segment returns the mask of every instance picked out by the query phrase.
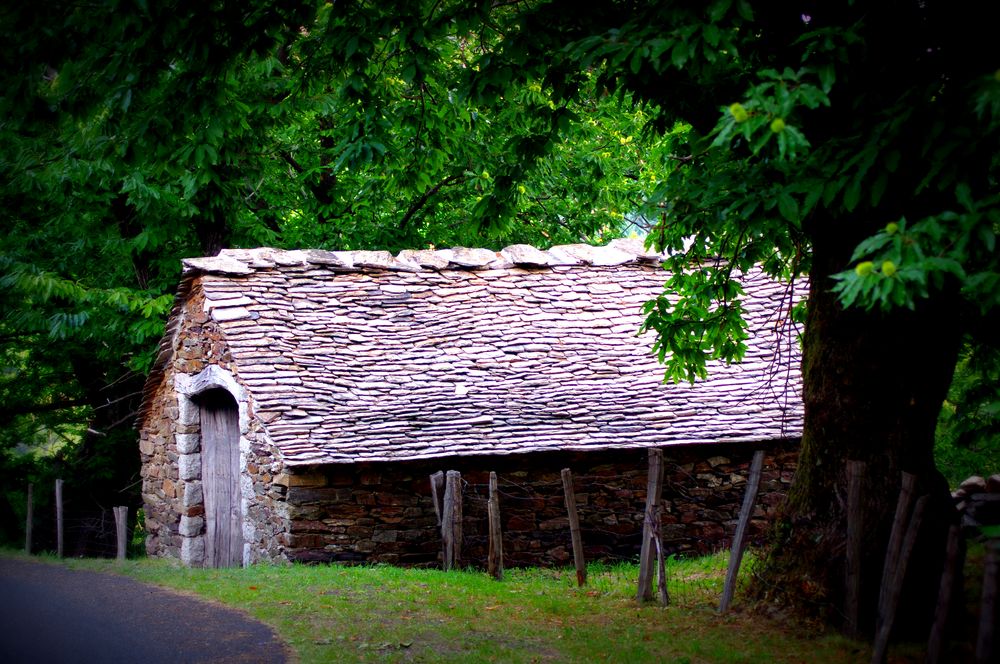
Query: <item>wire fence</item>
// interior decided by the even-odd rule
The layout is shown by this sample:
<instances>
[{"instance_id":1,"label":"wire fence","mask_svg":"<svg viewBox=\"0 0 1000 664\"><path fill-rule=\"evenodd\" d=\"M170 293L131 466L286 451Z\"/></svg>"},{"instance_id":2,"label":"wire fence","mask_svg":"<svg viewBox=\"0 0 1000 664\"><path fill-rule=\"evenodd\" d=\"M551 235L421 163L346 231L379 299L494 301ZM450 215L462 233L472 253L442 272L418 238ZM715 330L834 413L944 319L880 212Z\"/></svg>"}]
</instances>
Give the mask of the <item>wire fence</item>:
<instances>
[{"instance_id":1,"label":"wire fence","mask_svg":"<svg viewBox=\"0 0 1000 664\"><path fill-rule=\"evenodd\" d=\"M726 490L733 494L718 504L719 496L713 493L711 506L697 488L705 481L683 466L667 462L664 484L664 508L661 514L661 531L664 553L668 558L668 588L677 604L701 603L706 595L719 593L728 557L727 545L735 528L741 485L734 483ZM592 466L572 477L586 561L605 574L615 575L616 565L626 569L636 563L642 543L647 471L641 463L630 469L617 464L606 468ZM508 470L498 473L498 490L504 545L505 568L539 566L571 567L574 559L563 482L557 471ZM113 510L68 495L64 507L64 556L114 557L117 553L116 528ZM463 516L463 564L486 568L489 545L487 508L489 497L488 471L467 471L462 483ZM51 490L42 492L35 486L32 552L55 551L57 524ZM126 536L129 556L143 555L145 534L140 513L130 513ZM709 514L705 523L677 513L671 502L685 501ZM714 552L693 569L683 559ZM713 539L698 539L697 528L713 529Z\"/></svg>"},{"instance_id":2,"label":"wire fence","mask_svg":"<svg viewBox=\"0 0 1000 664\"><path fill-rule=\"evenodd\" d=\"M660 521L664 554L668 559L666 576L672 604L682 606L717 604L721 594L729 555L728 549L736 524L744 483L733 484L719 506L720 495L713 493L705 504L705 491L700 497L697 487L705 482L676 464L668 464L664 486L665 499ZM617 466L613 471L572 474L572 479L585 555L591 569L588 573L588 587L600 587L602 578L635 574L643 535L647 474L647 469L639 464L633 470ZM497 474L505 567L551 566L572 570L571 534L561 477L552 471L533 473L520 470ZM463 563L484 567L489 547L487 508L490 484L480 478L486 474L475 470L463 476ZM695 505L696 514L679 514L675 504ZM703 530L712 537L699 538Z\"/></svg>"},{"instance_id":3,"label":"wire fence","mask_svg":"<svg viewBox=\"0 0 1000 664\"><path fill-rule=\"evenodd\" d=\"M118 529L115 516L115 506L104 506L75 496L70 492L65 492L62 508L62 539L63 557L116 557L118 553ZM54 492L41 490L36 484L31 492L30 553L57 553L59 544L59 522ZM144 554L144 531L142 510L129 509L126 520L125 541L126 557L136 557ZM26 539L28 535L28 502L25 496L18 503L18 510Z\"/></svg>"},{"instance_id":4,"label":"wire fence","mask_svg":"<svg viewBox=\"0 0 1000 664\"><path fill-rule=\"evenodd\" d=\"M665 575L672 604L680 606L710 605L719 606L730 558L730 547L736 530L750 473L750 459L717 458L689 463L665 460L661 507L656 529L667 562ZM600 572L588 571L588 586L600 584L601 575L614 574L638 575L637 561L644 535L643 529L648 469L638 462L633 467L587 466L582 473L571 475L587 561ZM505 565L507 561L507 540L532 538L536 554L547 564L570 565L569 555L559 544L568 548L571 537L561 477L550 471L533 473L522 471L498 473L500 510L508 527L504 532ZM786 461L775 456L766 472L765 502L752 505L746 517L751 542L760 542L777 498L783 495ZM478 472L469 472L465 495L472 527L468 542L472 551L489 542L485 534L476 527L488 494L488 485L477 480ZM755 561L752 551L745 560L743 573L734 576L736 589L744 589L752 580ZM513 524L531 532L511 532ZM519 511L529 511L528 518L520 518Z\"/></svg>"}]
</instances>

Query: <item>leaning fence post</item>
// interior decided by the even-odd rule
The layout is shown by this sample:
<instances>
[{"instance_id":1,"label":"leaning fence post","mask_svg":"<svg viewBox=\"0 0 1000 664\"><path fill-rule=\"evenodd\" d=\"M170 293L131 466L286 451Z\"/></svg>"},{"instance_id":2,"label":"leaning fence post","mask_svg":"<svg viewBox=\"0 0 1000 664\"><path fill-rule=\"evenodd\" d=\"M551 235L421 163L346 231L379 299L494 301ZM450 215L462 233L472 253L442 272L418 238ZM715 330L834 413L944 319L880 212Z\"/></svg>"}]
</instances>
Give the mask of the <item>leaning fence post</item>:
<instances>
[{"instance_id":1,"label":"leaning fence post","mask_svg":"<svg viewBox=\"0 0 1000 664\"><path fill-rule=\"evenodd\" d=\"M943 647L950 608L953 598L954 581L958 570L962 567L961 544L961 527L957 524L952 524L949 529L945 561L941 578L934 622L929 637L926 664L937 664L940 660L941 652Z\"/></svg>"},{"instance_id":2,"label":"leaning fence post","mask_svg":"<svg viewBox=\"0 0 1000 664\"><path fill-rule=\"evenodd\" d=\"M659 523L657 525L654 541L656 546L658 574L658 583L657 583L659 602L664 606L668 606L670 602L667 585L666 558L663 549L662 539L660 534Z\"/></svg>"},{"instance_id":3,"label":"leaning fence post","mask_svg":"<svg viewBox=\"0 0 1000 664\"><path fill-rule=\"evenodd\" d=\"M29 482L27 490L26 515L25 536L25 553L30 555L32 550L33 508L33 484Z\"/></svg>"},{"instance_id":4,"label":"leaning fence post","mask_svg":"<svg viewBox=\"0 0 1000 664\"><path fill-rule=\"evenodd\" d=\"M641 602L652 599L652 581L654 569L656 550L653 537L659 537L660 501L662 489L663 473L663 454L661 449L653 448L648 450L648 461L649 465L643 531L643 538L640 556L640 564L637 600Z\"/></svg>"},{"instance_id":5,"label":"leaning fence post","mask_svg":"<svg viewBox=\"0 0 1000 664\"><path fill-rule=\"evenodd\" d=\"M913 508L912 514L907 518L904 514L905 526L905 535L895 557L895 565L891 570L888 582L884 582L885 600L884 606L880 606L879 621L873 648L872 664L882 664L885 660L890 636L908 563L921 525L923 513L929 497L925 495L919 498Z\"/></svg>"},{"instance_id":6,"label":"leaning fence post","mask_svg":"<svg viewBox=\"0 0 1000 664\"><path fill-rule=\"evenodd\" d=\"M587 573L581 533L571 469L565 467L561 472L561 476L570 530L578 587L586 584Z\"/></svg>"},{"instance_id":7,"label":"leaning fence post","mask_svg":"<svg viewBox=\"0 0 1000 664\"><path fill-rule=\"evenodd\" d=\"M443 471L437 471L429 476L433 507L435 512L438 531L442 537L441 548L442 566L444 567L447 556L444 532L443 521L445 482L445 476Z\"/></svg>"},{"instance_id":8,"label":"leaning fence post","mask_svg":"<svg viewBox=\"0 0 1000 664\"><path fill-rule=\"evenodd\" d=\"M55 479L55 486L56 516L57 540L57 557L62 558L64 551L64 529L63 506L63 479Z\"/></svg>"},{"instance_id":9,"label":"leaning fence post","mask_svg":"<svg viewBox=\"0 0 1000 664\"><path fill-rule=\"evenodd\" d=\"M445 484L445 476L443 471L438 471L430 475L430 482L432 499L438 526L442 524L443 499Z\"/></svg>"},{"instance_id":10,"label":"leaning fence post","mask_svg":"<svg viewBox=\"0 0 1000 664\"><path fill-rule=\"evenodd\" d=\"M502 580L503 574L503 557L502 536L499 509L498 482L496 472L491 471L489 477L488 519L489 533L488 564L488 573L497 580Z\"/></svg>"},{"instance_id":11,"label":"leaning fence post","mask_svg":"<svg viewBox=\"0 0 1000 664\"><path fill-rule=\"evenodd\" d=\"M727 611L734 595L737 576L745 547L747 530L755 502L761 476L764 456L764 450L755 450L752 461L749 480L732 544L726 578L723 592L719 607L719 613Z\"/></svg>"},{"instance_id":12,"label":"leaning fence post","mask_svg":"<svg viewBox=\"0 0 1000 664\"><path fill-rule=\"evenodd\" d=\"M116 559L122 561L126 559L127 520L128 506L118 506L114 508L114 512L116 527L117 551Z\"/></svg>"},{"instance_id":13,"label":"leaning fence post","mask_svg":"<svg viewBox=\"0 0 1000 664\"><path fill-rule=\"evenodd\" d=\"M914 491L918 477L910 473L903 472L900 493L898 498L896 510L884 561L878 606L879 621L881 621L892 581L898 565L901 546L914 499Z\"/></svg>"}]
</instances>

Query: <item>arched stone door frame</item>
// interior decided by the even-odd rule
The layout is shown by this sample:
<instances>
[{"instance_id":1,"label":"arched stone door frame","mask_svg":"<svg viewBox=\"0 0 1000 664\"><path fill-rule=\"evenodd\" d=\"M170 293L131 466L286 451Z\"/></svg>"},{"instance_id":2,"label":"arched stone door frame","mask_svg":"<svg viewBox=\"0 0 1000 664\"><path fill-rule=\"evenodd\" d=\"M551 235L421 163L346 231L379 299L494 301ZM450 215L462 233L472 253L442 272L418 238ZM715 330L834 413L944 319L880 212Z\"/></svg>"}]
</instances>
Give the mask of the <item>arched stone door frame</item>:
<instances>
[{"instance_id":1,"label":"arched stone door frame","mask_svg":"<svg viewBox=\"0 0 1000 664\"><path fill-rule=\"evenodd\" d=\"M178 458L178 472L183 508L178 529L181 539L181 559L184 564L195 567L206 566L206 534L201 427L201 410L197 398L210 390L225 390L236 402L239 436L239 505L242 527L242 566L248 565L250 548L248 542L252 541L252 524L247 520L249 497L253 494L246 468L250 447L247 437L249 422L246 391L236 380L232 373L216 365L211 365L195 375L178 374L175 379L175 389L177 394L179 431L175 435Z\"/></svg>"}]
</instances>

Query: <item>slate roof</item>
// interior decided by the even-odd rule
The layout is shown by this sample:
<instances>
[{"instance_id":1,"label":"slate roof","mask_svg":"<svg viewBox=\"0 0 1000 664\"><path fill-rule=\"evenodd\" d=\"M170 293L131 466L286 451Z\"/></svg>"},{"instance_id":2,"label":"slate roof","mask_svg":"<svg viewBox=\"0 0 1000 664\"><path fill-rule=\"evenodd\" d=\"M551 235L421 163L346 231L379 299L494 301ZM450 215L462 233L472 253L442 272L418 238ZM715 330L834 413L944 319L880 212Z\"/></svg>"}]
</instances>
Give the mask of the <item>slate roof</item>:
<instances>
[{"instance_id":1,"label":"slate roof","mask_svg":"<svg viewBox=\"0 0 1000 664\"><path fill-rule=\"evenodd\" d=\"M521 245L496 252L480 249L388 252L225 250L217 257L186 260L181 298L200 275L208 309L223 331L255 412L288 465L433 458L452 455L505 454L534 451L633 448L698 443L767 441L800 437L802 424L798 342L788 316L789 288L755 271L742 276L751 335L743 364L711 366L708 380L681 384L663 383L663 369L651 355L652 334L637 336L643 303L660 293L668 274L659 266L661 256L645 251L638 241L616 241L605 247L570 245L543 251ZM171 352L169 333L153 374L162 373Z\"/></svg>"}]
</instances>

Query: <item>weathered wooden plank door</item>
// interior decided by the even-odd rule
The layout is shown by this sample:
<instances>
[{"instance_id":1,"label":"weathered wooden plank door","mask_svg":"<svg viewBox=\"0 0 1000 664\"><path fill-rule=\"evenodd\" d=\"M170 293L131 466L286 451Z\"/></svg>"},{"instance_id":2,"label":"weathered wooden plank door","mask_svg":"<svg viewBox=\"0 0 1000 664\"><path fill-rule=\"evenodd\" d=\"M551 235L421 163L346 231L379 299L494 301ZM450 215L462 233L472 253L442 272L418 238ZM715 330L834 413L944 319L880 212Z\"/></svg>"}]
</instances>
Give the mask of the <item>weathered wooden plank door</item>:
<instances>
[{"instance_id":1,"label":"weathered wooden plank door","mask_svg":"<svg viewBox=\"0 0 1000 664\"><path fill-rule=\"evenodd\" d=\"M224 567L241 566L243 546L241 505L239 484L240 468L238 408L232 396L223 389L212 389L199 396L202 445L202 474L206 527L206 564L211 567Z\"/></svg>"}]
</instances>

